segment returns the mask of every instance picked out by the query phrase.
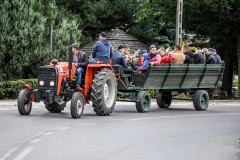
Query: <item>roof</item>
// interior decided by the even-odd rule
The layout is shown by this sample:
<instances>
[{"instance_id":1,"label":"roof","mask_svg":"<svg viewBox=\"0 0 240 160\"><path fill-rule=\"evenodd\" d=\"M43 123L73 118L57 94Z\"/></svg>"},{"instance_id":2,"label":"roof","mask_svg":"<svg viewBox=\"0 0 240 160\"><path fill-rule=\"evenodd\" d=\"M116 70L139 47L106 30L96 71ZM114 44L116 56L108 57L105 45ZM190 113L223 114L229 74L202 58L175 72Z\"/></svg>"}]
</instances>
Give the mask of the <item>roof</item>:
<instances>
[{"instance_id":1,"label":"roof","mask_svg":"<svg viewBox=\"0 0 240 160\"><path fill-rule=\"evenodd\" d=\"M147 49L147 46L139 41L134 37L131 36L125 32L119 29L112 29L108 34L107 40L111 42L112 46L116 46L123 45L128 47L132 50L139 50ZM96 41L93 42L88 44L84 46L81 50L87 54L90 55L93 47Z\"/></svg>"}]
</instances>

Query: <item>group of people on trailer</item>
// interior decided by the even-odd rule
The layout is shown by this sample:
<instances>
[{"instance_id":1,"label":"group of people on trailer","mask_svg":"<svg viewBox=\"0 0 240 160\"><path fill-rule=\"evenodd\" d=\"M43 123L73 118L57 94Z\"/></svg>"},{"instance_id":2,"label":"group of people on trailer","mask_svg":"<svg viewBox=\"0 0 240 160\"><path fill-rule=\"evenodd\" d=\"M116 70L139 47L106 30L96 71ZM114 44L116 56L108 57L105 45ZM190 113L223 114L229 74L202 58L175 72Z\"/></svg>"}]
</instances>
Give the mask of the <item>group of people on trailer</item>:
<instances>
[{"instance_id":1,"label":"group of people on trailer","mask_svg":"<svg viewBox=\"0 0 240 160\"><path fill-rule=\"evenodd\" d=\"M95 44L93 48L92 53L89 60L88 56L83 52L80 51L77 44L72 45L73 60L77 68L77 85L82 86L81 82L82 76L86 70L87 65L90 64L99 63L110 64L110 60L112 57L112 65L119 65L123 67L123 72L126 74L132 74L129 78L130 85L134 85L134 72L139 72L146 71L149 65L156 66L163 64L167 64L171 63L176 64L221 64L222 62L221 57L217 54L216 49L210 48L202 48L204 49L199 48L186 46L176 45L173 50L170 48L166 49L162 48L156 49L158 48L154 45L149 46L149 51L145 50L140 50L131 55L130 54L130 48L122 45L112 47L111 43L107 39L107 35L104 31L99 34L99 40Z\"/></svg>"}]
</instances>

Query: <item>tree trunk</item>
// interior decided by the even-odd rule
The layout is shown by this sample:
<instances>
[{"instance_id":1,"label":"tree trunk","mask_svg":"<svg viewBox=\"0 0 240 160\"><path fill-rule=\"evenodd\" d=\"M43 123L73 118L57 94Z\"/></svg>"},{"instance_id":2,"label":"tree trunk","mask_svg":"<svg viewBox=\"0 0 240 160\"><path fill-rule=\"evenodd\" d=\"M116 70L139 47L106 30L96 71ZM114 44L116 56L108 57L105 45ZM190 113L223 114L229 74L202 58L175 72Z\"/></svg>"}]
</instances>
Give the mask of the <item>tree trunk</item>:
<instances>
[{"instance_id":1,"label":"tree trunk","mask_svg":"<svg viewBox=\"0 0 240 160\"><path fill-rule=\"evenodd\" d=\"M233 78L234 69L233 65L232 58L231 58L234 53L232 53L231 47L228 48L227 49L226 47L224 60L225 64L225 70L223 76L223 80L222 84L223 90L227 92L229 97L230 96L232 95Z\"/></svg>"},{"instance_id":2,"label":"tree trunk","mask_svg":"<svg viewBox=\"0 0 240 160\"><path fill-rule=\"evenodd\" d=\"M239 97L238 97L240 100L240 33L238 33L237 38L237 49L238 63L238 93Z\"/></svg>"}]
</instances>

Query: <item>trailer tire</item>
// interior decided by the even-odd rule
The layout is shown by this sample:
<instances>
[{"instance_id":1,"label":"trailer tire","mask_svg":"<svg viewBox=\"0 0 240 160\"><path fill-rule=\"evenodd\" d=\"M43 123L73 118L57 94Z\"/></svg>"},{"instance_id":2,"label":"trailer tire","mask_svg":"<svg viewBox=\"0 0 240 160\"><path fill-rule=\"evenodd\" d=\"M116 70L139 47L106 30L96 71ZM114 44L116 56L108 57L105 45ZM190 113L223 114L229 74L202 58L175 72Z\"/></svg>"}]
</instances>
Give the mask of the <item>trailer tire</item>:
<instances>
[{"instance_id":1,"label":"trailer tire","mask_svg":"<svg viewBox=\"0 0 240 160\"><path fill-rule=\"evenodd\" d=\"M169 91L164 91L166 92L161 92L157 93L157 98L156 96L158 106L160 107L158 108L169 108L171 104L172 100L172 93Z\"/></svg>"},{"instance_id":2,"label":"trailer tire","mask_svg":"<svg viewBox=\"0 0 240 160\"><path fill-rule=\"evenodd\" d=\"M51 104L46 104L44 101L45 105L45 108L51 113L60 113L63 109L64 111L65 106L66 108L66 104L67 102L66 101L63 101L59 102L54 102Z\"/></svg>"},{"instance_id":3,"label":"trailer tire","mask_svg":"<svg viewBox=\"0 0 240 160\"><path fill-rule=\"evenodd\" d=\"M81 118L82 114L83 114L84 106L84 98L82 93L76 92L75 92L72 97L71 102L70 110L72 118L74 119Z\"/></svg>"},{"instance_id":4,"label":"trailer tire","mask_svg":"<svg viewBox=\"0 0 240 160\"><path fill-rule=\"evenodd\" d=\"M218 99L221 100L225 100L227 97L227 92L225 91L221 91L219 94Z\"/></svg>"},{"instance_id":5,"label":"trailer tire","mask_svg":"<svg viewBox=\"0 0 240 160\"><path fill-rule=\"evenodd\" d=\"M213 100L214 99L214 95L213 92L208 92L209 98L209 100Z\"/></svg>"},{"instance_id":6,"label":"trailer tire","mask_svg":"<svg viewBox=\"0 0 240 160\"><path fill-rule=\"evenodd\" d=\"M116 103L117 87L116 78L112 70L108 69L109 68L105 68L101 70L96 74L94 80L93 78L93 83L91 93L92 106L94 109L94 111L97 115L102 116L107 116L111 114L112 112Z\"/></svg>"},{"instance_id":7,"label":"trailer tire","mask_svg":"<svg viewBox=\"0 0 240 160\"><path fill-rule=\"evenodd\" d=\"M194 108L199 111L203 111L207 110L209 103L209 97L207 92L203 90L197 90L194 95L193 102Z\"/></svg>"},{"instance_id":8,"label":"trailer tire","mask_svg":"<svg viewBox=\"0 0 240 160\"><path fill-rule=\"evenodd\" d=\"M141 113L145 113L149 111L150 110L151 102L151 98L148 92L144 91L140 91L137 96L138 100L136 103L136 107L137 111Z\"/></svg>"},{"instance_id":9,"label":"trailer tire","mask_svg":"<svg viewBox=\"0 0 240 160\"><path fill-rule=\"evenodd\" d=\"M32 107L32 103L30 102L31 100L31 94L30 90L24 89L23 89L19 92L18 99L18 104L17 102L18 110L20 115L29 115L31 111Z\"/></svg>"}]
</instances>

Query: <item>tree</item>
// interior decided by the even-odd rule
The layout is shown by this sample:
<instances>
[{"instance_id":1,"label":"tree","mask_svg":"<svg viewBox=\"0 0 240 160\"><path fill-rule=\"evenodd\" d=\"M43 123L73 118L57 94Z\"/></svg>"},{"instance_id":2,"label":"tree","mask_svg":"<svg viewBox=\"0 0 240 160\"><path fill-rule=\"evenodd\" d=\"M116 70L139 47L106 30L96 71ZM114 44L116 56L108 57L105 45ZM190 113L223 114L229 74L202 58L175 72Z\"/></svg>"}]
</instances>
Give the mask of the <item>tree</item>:
<instances>
[{"instance_id":1,"label":"tree","mask_svg":"<svg viewBox=\"0 0 240 160\"><path fill-rule=\"evenodd\" d=\"M59 0L61 1L57 1L57 6L60 8L66 7L64 8L69 11L73 14L79 15L80 18L82 22L79 27L83 29L82 30L83 35L81 40L82 44L83 45L90 42L91 41L96 38L98 33L102 31L108 31L114 28L119 28L124 30L127 31L131 28L134 22L133 17L133 15L138 8L139 4L141 3L137 0L121 0L121 2L118 0L91 0L87 1L79 0L74 0L70 1L66 0Z\"/></svg>"},{"instance_id":2,"label":"tree","mask_svg":"<svg viewBox=\"0 0 240 160\"><path fill-rule=\"evenodd\" d=\"M72 30L74 35L74 41L79 41L81 34L81 30L78 29L79 25L76 18L73 16L67 20L64 19L72 16L64 16L58 17L59 13L59 9L56 7L55 0L12 0L14 1L3 0L3 1L0 7L0 27L1 25L0 34L0 62L0 81L22 78L36 77L37 72L39 65L48 64L50 59L56 57L61 57L61 55L67 55L62 52L67 52L67 46L69 46L69 31ZM49 46L49 29L52 24L55 28L55 46L56 50L52 53Z\"/></svg>"}]
</instances>

